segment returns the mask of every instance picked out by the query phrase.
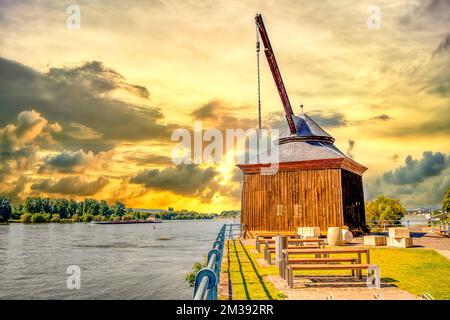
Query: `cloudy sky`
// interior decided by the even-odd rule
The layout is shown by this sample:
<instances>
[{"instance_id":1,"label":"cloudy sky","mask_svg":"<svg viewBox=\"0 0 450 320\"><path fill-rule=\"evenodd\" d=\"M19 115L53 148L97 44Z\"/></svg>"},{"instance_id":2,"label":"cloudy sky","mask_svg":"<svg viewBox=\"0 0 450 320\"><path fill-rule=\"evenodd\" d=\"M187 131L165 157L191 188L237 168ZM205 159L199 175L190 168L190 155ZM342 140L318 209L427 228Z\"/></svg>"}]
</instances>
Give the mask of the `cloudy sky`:
<instances>
[{"instance_id":1,"label":"cloudy sky","mask_svg":"<svg viewBox=\"0 0 450 320\"><path fill-rule=\"evenodd\" d=\"M254 128L257 124L255 38L254 13L262 12L295 113L301 100L310 115L335 137L338 148L369 169L364 176L367 199L382 194L398 197L408 207L437 205L450 184L450 0L318 1L282 0L264 1L156 0L152 1L86 0L72 1L0 0L0 191L18 199L31 195L78 198L90 197L124 201L131 207L164 208L170 206L208 212L239 208L240 176L231 161L211 164L175 166L170 159L174 145L169 139L176 128L192 128L194 120L202 120L205 128ZM283 110L264 57L262 57L262 84L263 126L268 127L282 122ZM67 29L67 7L77 4L81 10L80 29ZM381 29L368 28L369 8L373 3L380 8Z\"/></svg>"}]
</instances>

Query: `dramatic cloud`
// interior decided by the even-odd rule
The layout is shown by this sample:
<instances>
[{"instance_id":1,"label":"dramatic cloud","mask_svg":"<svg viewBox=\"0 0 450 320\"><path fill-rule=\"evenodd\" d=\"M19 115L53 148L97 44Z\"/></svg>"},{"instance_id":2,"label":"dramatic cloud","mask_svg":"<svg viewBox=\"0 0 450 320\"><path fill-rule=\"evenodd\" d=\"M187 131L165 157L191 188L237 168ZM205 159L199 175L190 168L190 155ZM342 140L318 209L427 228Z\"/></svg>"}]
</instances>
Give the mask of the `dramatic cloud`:
<instances>
[{"instance_id":1,"label":"dramatic cloud","mask_svg":"<svg viewBox=\"0 0 450 320\"><path fill-rule=\"evenodd\" d=\"M344 126L348 123L344 114L339 112L327 111L314 110L308 113L308 115L315 121L320 125L324 127L339 127Z\"/></svg>"},{"instance_id":2,"label":"dramatic cloud","mask_svg":"<svg viewBox=\"0 0 450 320\"><path fill-rule=\"evenodd\" d=\"M45 116L51 121L56 121L69 131L57 133L53 136L68 147L80 148L80 142L98 146L104 149L111 145L114 141L129 140L137 141L142 140L169 140L172 126L161 124L164 117L158 108L140 106L112 98L111 94L116 90L120 89L142 98L147 99L149 95L147 89L143 87L127 83L121 75L115 71L104 66L99 62L88 62L78 67L68 68L51 68L48 73L41 73L16 62L0 58L0 105L2 105L2 116L0 124L10 121L25 107L32 105L35 110ZM79 136L75 135L80 130L86 134ZM70 134L69 128L73 128L74 134Z\"/></svg>"},{"instance_id":3,"label":"dramatic cloud","mask_svg":"<svg viewBox=\"0 0 450 320\"><path fill-rule=\"evenodd\" d=\"M93 196L102 190L109 182L107 178L100 176L96 180L88 181L84 177L76 176L67 176L69 177L64 177L58 180L49 179L45 179L40 182L31 185L31 190L51 194L57 194L75 196Z\"/></svg>"},{"instance_id":4,"label":"dramatic cloud","mask_svg":"<svg viewBox=\"0 0 450 320\"><path fill-rule=\"evenodd\" d=\"M434 56L447 53L448 54L449 54L450 48L450 34L445 37L445 38L439 45L433 53L433 57Z\"/></svg>"},{"instance_id":5,"label":"dramatic cloud","mask_svg":"<svg viewBox=\"0 0 450 320\"><path fill-rule=\"evenodd\" d=\"M203 169L193 164L182 164L175 167L171 167L161 170L155 169L142 171L130 180L131 183L139 184L143 184L145 187L160 190L170 191L178 194L187 195L201 195L206 189L217 188L216 184L214 183L214 179L217 173L213 168L209 168ZM216 190L209 190L207 195L211 196Z\"/></svg>"},{"instance_id":6,"label":"dramatic cloud","mask_svg":"<svg viewBox=\"0 0 450 320\"><path fill-rule=\"evenodd\" d=\"M409 207L418 206L438 206L442 199L444 193L450 186L450 154L444 154L440 152L434 153L430 151L425 151L421 159L414 159L410 156L406 156L404 165L400 166L394 170L388 171L373 181L369 183L367 198L371 199L381 194L393 197L399 198L403 204Z\"/></svg>"},{"instance_id":7,"label":"dramatic cloud","mask_svg":"<svg viewBox=\"0 0 450 320\"><path fill-rule=\"evenodd\" d=\"M437 23L448 23L448 13L450 10L450 2L447 0L423 0L411 4L409 12L401 16L400 23L406 25L411 25L419 27L427 24L431 26Z\"/></svg>"},{"instance_id":8,"label":"dramatic cloud","mask_svg":"<svg viewBox=\"0 0 450 320\"><path fill-rule=\"evenodd\" d=\"M391 171L384 173L383 178L384 182L398 185L413 184L421 182L430 177L439 176L444 170L450 166L450 157L440 152L434 153L430 151L423 152L423 158L419 160L415 160L409 154L405 160L405 165L398 168L393 171Z\"/></svg>"},{"instance_id":9,"label":"dramatic cloud","mask_svg":"<svg viewBox=\"0 0 450 320\"><path fill-rule=\"evenodd\" d=\"M126 161L129 161L141 166L148 165L168 165L173 164L173 162L171 158L167 156L158 154L145 154L139 153L141 154L133 154L125 156Z\"/></svg>"},{"instance_id":10,"label":"dramatic cloud","mask_svg":"<svg viewBox=\"0 0 450 320\"><path fill-rule=\"evenodd\" d=\"M2 128L0 126L0 174L13 173L13 165L15 163L14 170L25 170L30 169L35 160L39 147L37 143L38 138L44 138L52 132L59 130L59 126L56 124L48 125L47 119L43 118L39 112L33 110L20 112L17 118L16 124L9 124Z\"/></svg>"},{"instance_id":11,"label":"dramatic cloud","mask_svg":"<svg viewBox=\"0 0 450 320\"><path fill-rule=\"evenodd\" d=\"M96 155L92 151L84 152L83 150L79 150L75 152L67 151L51 156L46 157L44 164L40 167L39 172L40 173L58 172L59 173L83 173L87 169L96 167L101 168L101 167L105 168L107 165L107 161L111 159L111 154L109 153L102 152Z\"/></svg>"},{"instance_id":12,"label":"dramatic cloud","mask_svg":"<svg viewBox=\"0 0 450 320\"><path fill-rule=\"evenodd\" d=\"M149 99L149 93L146 87L127 83L122 75L112 69L105 67L100 61L93 61L91 62L87 62L79 67L69 68L50 68L47 76L59 83L78 83L88 91L99 94L107 93L117 89L122 89L133 93L143 98Z\"/></svg>"},{"instance_id":13,"label":"dramatic cloud","mask_svg":"<svg viewBox=\"0 0 450 320\"><path fill-rule=\"evenodd\" d=\"M217 117L217 109L224 105L223 104L222 102L218 100L213 100L200 107L191 112L191 116L196 120L210 119L216 117Z\"/></svg>"}]
</instances>

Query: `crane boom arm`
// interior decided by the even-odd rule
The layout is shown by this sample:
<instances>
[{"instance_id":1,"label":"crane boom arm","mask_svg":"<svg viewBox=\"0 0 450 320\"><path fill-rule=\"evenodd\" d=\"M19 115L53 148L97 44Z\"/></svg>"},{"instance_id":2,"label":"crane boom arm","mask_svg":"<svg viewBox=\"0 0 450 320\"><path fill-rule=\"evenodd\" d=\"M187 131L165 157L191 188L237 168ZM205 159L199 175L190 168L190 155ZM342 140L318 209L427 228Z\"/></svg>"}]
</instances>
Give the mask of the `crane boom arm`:
<instances>
[{"instance_id":1,"label":"crane boom arm","mask_svg":"<svg viewBox=\"0 0 450 320\"><path fill-rule=\"evenodd\" d=\"M264 50L269 66L277 88L280 97L284 108L285 114L291 134L297 133L297 131L293 119L293 111L289 99L276 59L268 36L261 14L256 14L255 19L258 30L265 48Z\"/></svg>"}]
</instances>

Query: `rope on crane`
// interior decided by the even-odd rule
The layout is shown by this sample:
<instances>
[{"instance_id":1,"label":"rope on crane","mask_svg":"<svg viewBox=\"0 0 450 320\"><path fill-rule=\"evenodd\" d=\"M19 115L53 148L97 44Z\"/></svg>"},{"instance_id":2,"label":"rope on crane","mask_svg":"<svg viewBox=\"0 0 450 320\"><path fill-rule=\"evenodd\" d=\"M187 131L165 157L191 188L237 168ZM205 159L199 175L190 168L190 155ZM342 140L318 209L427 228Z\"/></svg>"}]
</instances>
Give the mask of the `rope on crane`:
<instances>
[{"instance_id":1,"label":"rope on crane","mask_svg":"<svg viewBox=\"0 0 450 320\"><path fill-rule=\"evenodd\" d=\"M260 47L259 32L257 24L256 26L256 46L257 66L257 70L258 90L258 124L259 132L261 132L261 126L262 128L261 121L261 99L260 80Z\"/></svg>"}]
</instances>

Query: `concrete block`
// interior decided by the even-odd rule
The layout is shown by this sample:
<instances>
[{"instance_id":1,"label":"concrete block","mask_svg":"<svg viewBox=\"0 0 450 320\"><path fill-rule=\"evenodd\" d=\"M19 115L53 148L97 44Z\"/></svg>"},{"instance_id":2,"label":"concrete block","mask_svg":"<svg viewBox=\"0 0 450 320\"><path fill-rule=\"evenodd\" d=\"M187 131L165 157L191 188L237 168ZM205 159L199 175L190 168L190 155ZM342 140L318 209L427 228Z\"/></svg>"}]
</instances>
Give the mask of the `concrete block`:
<instances>
[{"instance_id":1,"label":"concrete block","mask_svg":"<svg viewBox=\"0 0 450 320\"><path fill-rule=\"evenodd\" d=\"M396 238L408 238L410 237L410 233L409 228L401 227L394 227L388 229L389 231L389 237Z\"/></svg>"},{"instance_id":2,"label":"concrete block","mask_svg":"<svg viewBox=\"0 0 450 320\"><path fill-rule=\"evenodd\" d=\"M318 227L299 227L298 229L298 233L301 237L302 238L306 239L307 238L319 238L320 236L320 228Z\"/></svg>"},{"instance_id":3,"label":"concrete block","mask_svg":"<svg viewBox=\"0 0 450 320\"><path fill-rule=\"evenodd\" d=\"M387 245L389 246L403 248L408 248L413 247L413 240L412 238L396 237L388 237L387 240Z\"/></svg>"},{"instance_id":4,"label":"concrete block","mask_svg":"<svg viewBox=\"0 0 450 320\"><path fill-rule=\"evenodd\" d=\"M371 236L364 236L364 245L377 246L385 246L387 242L385 236L380 236L375 235Z\"/></svg>"}]
</instances>

